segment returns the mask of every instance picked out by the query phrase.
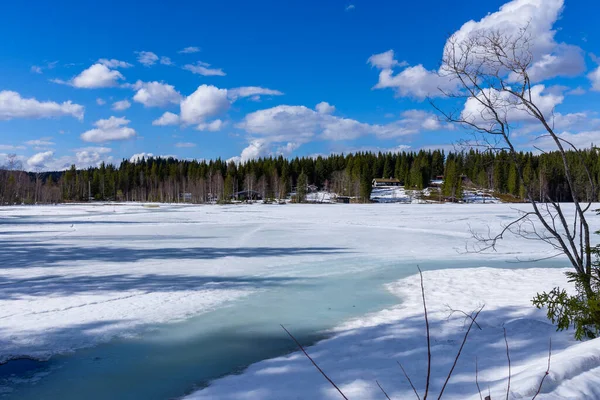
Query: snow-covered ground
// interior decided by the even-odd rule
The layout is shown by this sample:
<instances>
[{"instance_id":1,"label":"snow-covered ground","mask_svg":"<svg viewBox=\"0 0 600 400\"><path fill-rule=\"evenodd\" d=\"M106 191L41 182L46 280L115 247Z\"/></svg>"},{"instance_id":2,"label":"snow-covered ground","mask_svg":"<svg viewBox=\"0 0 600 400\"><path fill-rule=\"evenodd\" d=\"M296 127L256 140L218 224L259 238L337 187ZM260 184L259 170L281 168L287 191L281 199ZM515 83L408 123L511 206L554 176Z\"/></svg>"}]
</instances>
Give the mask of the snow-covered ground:
<instances>
[{"instance_id":1,"label":"snow-covered ground","mask_svg":"<svg viewBox=\"0 0 600 400\"><path fill-rule=\"evenodd\" d=\"M500 204L274 205L192 206L162 205L157 208L145 208L138 204L120 205L80 205L0 208L0 360L20 355L42 357L100 343L118 335L134 334L146 325L180 320L238 301L293 277L316 278L333 273L325 265L348 265L345 275L383 263L456 265L476 262L483 266L496 261L545 257L551 251L541 243L507 237L493 254L476 254L464 252L471 242L469 230L484 231L497 229L518 215L514 206ZM471 385L474 354L480 355L482 381L495 390L506 374L498 340L505 324L514 354L513 390L529 390L534 375L543 370L546 342L554 329L528 303L533 293L565 282L560 270L507 271L480 269L435 271L425 273L434 324L436 364L444 369L461 333L462 319L457 318L445 323L445 304L468 310L480 303L487 304L481 319L483 331L474 333L470 344L486 351L468 351L452 382L452 394ZM339 335L310 349L353 398L370 398L375 377L399 399L407 389L399 372L387 361L404 360L410 373L419 383L422 369L421 323L414 277L390 285L390 291L399 296L402 305L341 326ZM301 398L320 398L330 392L298 354L254 365L245 374L216 382L200 398L297 398L291 388L302 386ZM598 359L585 358L547 378L546 390L562 390L559 383L576 374L569 382L586 381L597 375ZM593 342L573 346L568 333L555 336L553 363L593 353ZM598 226L599 219L594 215L590 226ZM433 385L439 387L439 374Z\"/></svg>"},{"instance_id":2,"label":"snow-covered ground","mask_svg":"<svg viewBox=\"0 0 600 400\"><path fill-rule=\"evenodd\" d=\"M451 367L470 321L458 312L452 314L450 308L469 312L485 306L477 320L481 329L474 326L443 397L447 399L479 399L475 378L476 359L478 366L478 381L484 396L491 394L492 399L506 398L508 371L504 333L506 329L511 361L511 399L531 399L536 393L548 365L549 341L552 337L551 367L538 399L600 399L600 342L596 340L580 343L573 341L572 332L559 332L546 320L544 312L531 307L531 298L538 292L556 285L567 286L563 269L532 269L504 270L484 268L428 271L424 275L432 342L432 364L431 397L436 398ZM424 391L427 366L427 349L419 278L415 275L389 285L389 289L403 300L400 305L349 322L337 328L335 336L307 349L310 355L350 399L373 400L383 398L377 380L392 399L416 398L397 363L401 362L421 395ZM230 376L216 381L208 388L189 396L188 400L219 399L223 400L244 399L340 399L340 396L301 353L297 352L290 355L257 363L251 366L241 375Z\"/></svg>"}]
</instances>

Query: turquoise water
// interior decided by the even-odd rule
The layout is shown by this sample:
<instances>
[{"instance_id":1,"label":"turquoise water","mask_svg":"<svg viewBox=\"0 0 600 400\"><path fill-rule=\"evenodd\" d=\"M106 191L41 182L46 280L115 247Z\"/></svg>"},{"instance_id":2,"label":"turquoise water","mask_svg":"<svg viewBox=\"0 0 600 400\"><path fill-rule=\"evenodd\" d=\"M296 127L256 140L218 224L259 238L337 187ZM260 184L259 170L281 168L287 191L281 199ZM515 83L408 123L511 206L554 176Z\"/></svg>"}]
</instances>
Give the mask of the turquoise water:
<instances>
[{"instance_id":1,"label":"turquoise water","mask_svg":"<svg viewBox=\"0 0 600 400\"><path fill-rule=\"evenodd\" d=\"M334 273L316 278L297 278L276 287L271 287L211 312L178 323L156 326L134 338L120 339L65 355L56 356L43 363L21 361L0 366L0 382L13 389L2 398L13 399L149 399L167 399L178 398L206 385L211 380L229 374L240 372L251 363L285 354L297 349L280 327L282 323L304 344L309 344L325 337L324 331L347 319L396 304L400 300L387 292L383 285L416 272L416 265L378 264L371 261L372 265L359 271L346 272L343 266L315 265ZM422 265L424 269L479 266L482 262L474 263ZM510 268L512 264L502 263L494 266Z\"/></svg>"}]
</instances>

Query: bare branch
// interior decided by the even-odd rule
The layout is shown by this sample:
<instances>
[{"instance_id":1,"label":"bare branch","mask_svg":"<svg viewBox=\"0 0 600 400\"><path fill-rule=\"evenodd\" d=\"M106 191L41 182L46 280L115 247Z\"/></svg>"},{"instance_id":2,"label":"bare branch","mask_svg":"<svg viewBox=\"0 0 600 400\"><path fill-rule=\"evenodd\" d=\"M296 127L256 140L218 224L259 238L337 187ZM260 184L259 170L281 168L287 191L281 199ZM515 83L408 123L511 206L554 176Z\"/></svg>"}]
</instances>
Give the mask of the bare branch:
<instances>
[{"instance_id":1,"label":"bare branch","mask_svg":"<svg viewBox=\"0 0 600 400\"><path fill-rule=\"evenodd\" d=\"M418 267L420 278L420 283L421 287L422 297L424 312L424 316L426 325L427 345L427 352L428 360L427 369L426 386L424 395L422 400L426 400L428 395L430 383L431 373L431 345L430 330L427 309L425 297L425 293L422 272L419 266Z\"/></svg>"},{"instance_id":2,"label":"bare branch","mask_svg":"<svg viewBox=\"0 0 600 400\"><path fill-rule=\"evenodd\" d=\"M442 398L444 391L452 375L458 361L462 352L464 346L468 338L468 336L477 318L482 310L483 310L484 306L481 306L476 312L463 338L461 345L455 358L452 366L447 376L443 386L438 397L438 400Z\"/></svg>"},{"instance_id":3,"label":"bare branch","mask_svg":"<svg viewBox=\"0 0 600 400\"><path fill-rule=\"evenodd\" d=\"M376 382L378 386L382 392L388 400L392 400L391 399L384 389L382 387L378 381L376 379Z\"/></svg>"},{"instance_id":4,"label":"bare branch","mask_svg":"<svg viewBox=\"0 0 600 400\"><path fill-rule=\"evenodd\" d=\"M340 394L344 399L348 400L348 399L340 389L326 374L318 365L309 355L304 348L294 336L282 325L281 326L282 328L290 337L296 344L304 354L311 362L315 367L326 379Z\"/></svg>"},{"instance_id":5,"label":"bare branch","mask_svg":"<svg viewBox=\"0 0 600 400\"><path fill-rule=\"evenodd\" d=\"M537 396L541 393L541 391L544 381L549 374L550 372L550 367L552 351L552 341L550 337L549 342L548 365L544 375L541 380L537 391L532 400L535 400Z\"/></svg>"},{"instance_id":6,"label":"bare branch","mask_svg":"<svg viewBox=\"0 0 600 400\"><path fill-rule=\"evenodd\" d=\"M420 400L421 400L419 395L413 383L405 370L403 366L400 362L397 362L401 369L405 377L409 383L414 392L417 399Z\"/></svg>"},{"instance_id":7,"label":"bare branch","mask_svg":"<svg viewBox=\"0 0 600 400\"><path fill-rule=\"evenodd\" d=\"M506 328L504 328L504 337L506 348L506 352L508 363L508 384L506 394L506 399L508 400L509 398L510 391L511 377L511 361L509 351L509 347L508 343L507 338Z\"/></svg>"}]
</instances>

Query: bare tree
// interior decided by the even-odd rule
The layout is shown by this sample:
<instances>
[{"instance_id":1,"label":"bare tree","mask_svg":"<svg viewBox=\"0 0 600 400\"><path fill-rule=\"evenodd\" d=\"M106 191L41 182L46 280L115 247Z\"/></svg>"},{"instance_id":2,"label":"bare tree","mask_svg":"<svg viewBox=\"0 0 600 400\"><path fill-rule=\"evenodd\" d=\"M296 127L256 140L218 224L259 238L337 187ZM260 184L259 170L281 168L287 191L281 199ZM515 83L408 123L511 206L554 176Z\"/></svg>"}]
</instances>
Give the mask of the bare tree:
<instances>
[{"instance_id":1,"label":"bare tree","mask_svg":"<svg viewBox=\"0 0 600 400\"><path fill-rule=\"evenodd\" d=\"M528 200L532 206L532 211L522 213L519 218L506 225L497 235L477 235L479 242L478 251L494 249L498 240L507 232L513 232L525 238L544 241L556 250L556 256L565 255L575 270L588 296L592 294L592 253L590 243L590 230L586 216L597 192L591 173L579 149L556 133L554 129L554 110L541 103L540 87L532 83L530 72L535 56L534 40L529 33L528 25L513 33L501 31L477 31L466 37L451 36L445 47L440 74L456 83L457 90L442 92L449 98L460 99L465 108L450 113L433 102L433 106L450 122L459 124L469 129L476 138L476 143L494 151L506 151L514 164ZM513 142L512 131L524 124L536 124L546 139L550 141L560 155L565 176L572 203L562 204L546 192L541 200L536 194L531 180L525 176L521 160ZM574 174L575 162L585 169L585 180L576 180Z\"/></svg>"}]
</instances>

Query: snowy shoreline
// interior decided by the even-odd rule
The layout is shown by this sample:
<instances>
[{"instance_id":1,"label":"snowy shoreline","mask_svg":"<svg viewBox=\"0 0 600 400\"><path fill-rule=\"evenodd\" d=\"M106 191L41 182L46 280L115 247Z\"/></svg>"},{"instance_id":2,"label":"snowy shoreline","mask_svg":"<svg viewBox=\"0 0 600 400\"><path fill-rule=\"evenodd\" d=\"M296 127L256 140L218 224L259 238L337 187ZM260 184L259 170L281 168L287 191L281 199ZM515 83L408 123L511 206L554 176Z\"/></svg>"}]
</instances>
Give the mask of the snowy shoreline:
<instances>
[{"instance_id":1,"label":"snowy shoreline","mask_svg":"<svg viewBox=\"0 0 600 400\"><path fill-rule=\"evenodd\" d=\"M512 366L510 399L533 398L547 367L549 341L552 337L552 352L550 372L537 399L600 399L600 340L576 342L571 331L557 332L546 318L543 311L531 306L531 298L538 292L555 286L570 287L564 274L568 269L535 268L506 270L482 267L472 269L424 271L429 321L431 325L433 364L431 393L437 395L458 349L466 328L464 316L451 313L448 307L469 312L485 305L477 321L482 328L473 330L444 395L445 399L479 399L475 381L475 357L478 361L480 387L494 399L506 397L508 371L503 331L507 331ZM308 352L350 399L380 399L382 394L376 383L376 379L393 399L413 398L414 394L398 368L397 361L402 362L418 391L423 394L426 366L426 345L419 277L415 275L387 285L388 289L402 299L402 303L394 307L351 320L334 329L334 336L307 348ZM298 398L339 399L339 395L323 378L299 351L289 355L256 363L238 375L233 375L214 381L206 388L188 396L185 400L222 399L294 399Z\"/></svg>"}]
</instances>

